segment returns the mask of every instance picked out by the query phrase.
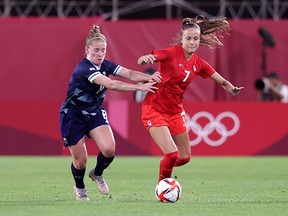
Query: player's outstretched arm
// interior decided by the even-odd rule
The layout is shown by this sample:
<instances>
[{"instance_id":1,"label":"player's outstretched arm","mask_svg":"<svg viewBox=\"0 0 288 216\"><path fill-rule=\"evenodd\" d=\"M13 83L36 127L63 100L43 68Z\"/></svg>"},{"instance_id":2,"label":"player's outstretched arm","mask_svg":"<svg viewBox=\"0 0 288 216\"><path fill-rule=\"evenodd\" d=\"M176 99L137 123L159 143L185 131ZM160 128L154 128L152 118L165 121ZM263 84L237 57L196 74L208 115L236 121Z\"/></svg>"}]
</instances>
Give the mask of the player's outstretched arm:
<instances>
[{"instance_id":1,"label":"player's outstretched arm","mask_svg":"<svg viewBox=\"0 0 288 216\"><path fill-rule=\"evenodd\" d=\"M124 82L117 80L113 80L103 75L100 75L96 77L93 82L98 85L103 86L108 89L118 91L141 91L145 92L147 91L152 92L154 93L158 88L155 86L156 82L149 82L142 84L132 84Z\"/></svg>"},{"instance_id":2,"label":"player's outstretched arm","mask_svg":"<svg viewBox=\"0 0 288 216\"><path fill-rule=\"evenodd\" d=\"M119 71L118 76L120 76L129 80L137 82L155 82L160 83L162 78L159 72L157 70L154 74L150 75L139 71L132 70L124 67L121 67L123 68Z\"/></svg>"},{"instance_id":3,"label":"player's outstretched arm","mask_svg":"<svg viewBox=\"0 0 288 216\"><path fill-rule=\"evenodd\" d=\"M238 87L233 85L227 80L222 77L219 73L215 72L212 76L209 77L216 82L218 84L224 89L228 92L233 96L234 96L240 93L240 91L245 87Z\"/></svg>"}]
</instances>

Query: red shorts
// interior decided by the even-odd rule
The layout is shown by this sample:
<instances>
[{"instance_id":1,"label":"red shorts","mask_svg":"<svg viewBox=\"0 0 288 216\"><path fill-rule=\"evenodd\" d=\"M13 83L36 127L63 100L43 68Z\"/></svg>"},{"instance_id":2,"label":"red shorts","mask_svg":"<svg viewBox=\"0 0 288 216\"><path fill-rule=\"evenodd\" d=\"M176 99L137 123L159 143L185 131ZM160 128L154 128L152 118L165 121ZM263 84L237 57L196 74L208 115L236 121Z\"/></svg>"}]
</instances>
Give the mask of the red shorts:
<instances>
[{"instance_id":1,"label":"red shorts","mask_svg":"<svg viewBox=\"0 0 288 216\"><path fill-rule=\"evenodd\" d=\"M163 113L159 112L156 110L151 106L147 104L142 104L142 121L144 126L148 131L150 127L152 127L167 126L172 136L174 136L184 132L187 130L186 126L185 113L184 111L180 113Z\"/></svg>"}]
</instances>

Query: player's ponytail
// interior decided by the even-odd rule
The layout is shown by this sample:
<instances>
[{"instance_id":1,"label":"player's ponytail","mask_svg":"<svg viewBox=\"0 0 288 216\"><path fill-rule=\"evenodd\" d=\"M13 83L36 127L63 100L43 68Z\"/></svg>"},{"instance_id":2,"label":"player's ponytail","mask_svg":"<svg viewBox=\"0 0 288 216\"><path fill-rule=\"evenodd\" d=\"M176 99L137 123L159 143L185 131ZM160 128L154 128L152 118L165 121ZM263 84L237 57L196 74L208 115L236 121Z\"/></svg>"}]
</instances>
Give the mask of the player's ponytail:
<instances>
[{"instance_id":1,"label":"player's ponytail","mask_svg":"<svg viewBox=\"0 0 288 216\"><path fill-rule=\"evenodd\" d=\"M100 40L104 42L106 42L106 37L102 34L99 26L97 25L93 25L92 29L89 32L89 34L86 40L86 44L87 46L91 45L91 43L95 40Z\"/></svg>"},{"instance_id":2,"label":"player's ponytail","mask_svg":"<svg viewBox=\"0 0 288 216\"><path fill-rule=\"evenodd\" d=\"M181 45L181 38L184 30L185 30L192 27L193 28L199 28L201 33L200 36L200 45L207 46L211 48L216 48L214 47L222 46L223 44L219 39L219 37L223 36L223 35L228 33L229 29L229 24L225 18L221 19L208 19L201 15L200 15L195 18L185 18L182 20L182 24L179 36L176 39L174 45Z\"/></svg>"},{"instance_id":3,"label":"player's ponytail","mask_svg":"<svg viewBox=\"0 0 288 216\"><path fill-rule=\"evenodd\" d=\"M201 30L200 43L200 45L205 45L211 48L212 48L224 45L223 44L219 39L219 37L222 37L229 32L229 24L227 20L225 18L221 19L208 19L202 16L197 16L194 20L199 26Z\"/></svg>"}]
</instances>

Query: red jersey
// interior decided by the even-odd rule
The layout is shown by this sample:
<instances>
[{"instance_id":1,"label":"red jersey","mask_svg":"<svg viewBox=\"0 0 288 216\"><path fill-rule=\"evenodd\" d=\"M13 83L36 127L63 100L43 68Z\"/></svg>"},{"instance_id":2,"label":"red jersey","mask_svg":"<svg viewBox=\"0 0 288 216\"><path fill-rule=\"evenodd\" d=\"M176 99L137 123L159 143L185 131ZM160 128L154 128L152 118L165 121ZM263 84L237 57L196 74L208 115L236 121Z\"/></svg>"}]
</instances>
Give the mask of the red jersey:
<instances>
[{"instance_id":1,"label":"red jersey","mask_svg":"<svg viewBox=\"0 0 288 216\"><path fill-rule=\"evenodd\" d=\"M183 48L180 46L175 46L160 50L153 50L152 53L156 55L156 62L161 62L158 70L161 74L162 78L162 82L156 85L159 89L154 93L148 92L143 103L149 104L155 109L160 112L169 113L179 113L183 111L183 106L182 102L186 88L192 81L197 74L203 78L210 77L215 71L208 63L199 57L197 55L193 54L190 60L187 60L184 54Z\"/></svg>"}]
</instances>

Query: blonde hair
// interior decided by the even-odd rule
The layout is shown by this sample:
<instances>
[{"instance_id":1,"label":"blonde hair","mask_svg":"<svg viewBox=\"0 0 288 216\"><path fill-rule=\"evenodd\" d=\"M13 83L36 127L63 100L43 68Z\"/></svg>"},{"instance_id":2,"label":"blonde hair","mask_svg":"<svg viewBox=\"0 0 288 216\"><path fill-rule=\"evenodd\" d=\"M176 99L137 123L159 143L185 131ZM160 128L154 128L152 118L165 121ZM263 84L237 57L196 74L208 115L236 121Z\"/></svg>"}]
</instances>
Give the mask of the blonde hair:
<instances>
[{"instance_id":1,"label":"blonde hair","mask_svg":"<svg viewBox=\"0 0 288 216\"><path fill-rule=\"evenodd\" d=\"M98 40L105 42L106 44L106 37L101 33L100 28L99 26L95 25L94 24L92 28L89 32L89 34L86 40L86 46L92 45L91 44L95 41L100 41Z\"/></svg>"},{"instance_id":2,"label":"blonde hair","mask_svg":"<svg viewBox=\"0 0 288 216\"><path fill-rule=\"evenodd\" d=\"M214 48L220 46L224 45L223 44L219 39L219 37L223 37L226 33L227 35L230 28L229 29L229 24L226 18L220 19L208 19L203 16L200 15L195 18L186 18L182 20L182 26L179 34L174 41L174 45L182 45L181 40L184 29L185 30L189 28L199 28L200 30L200 45L205 46L209 46L207 47Z\"/></svg>"}]
</instances>

